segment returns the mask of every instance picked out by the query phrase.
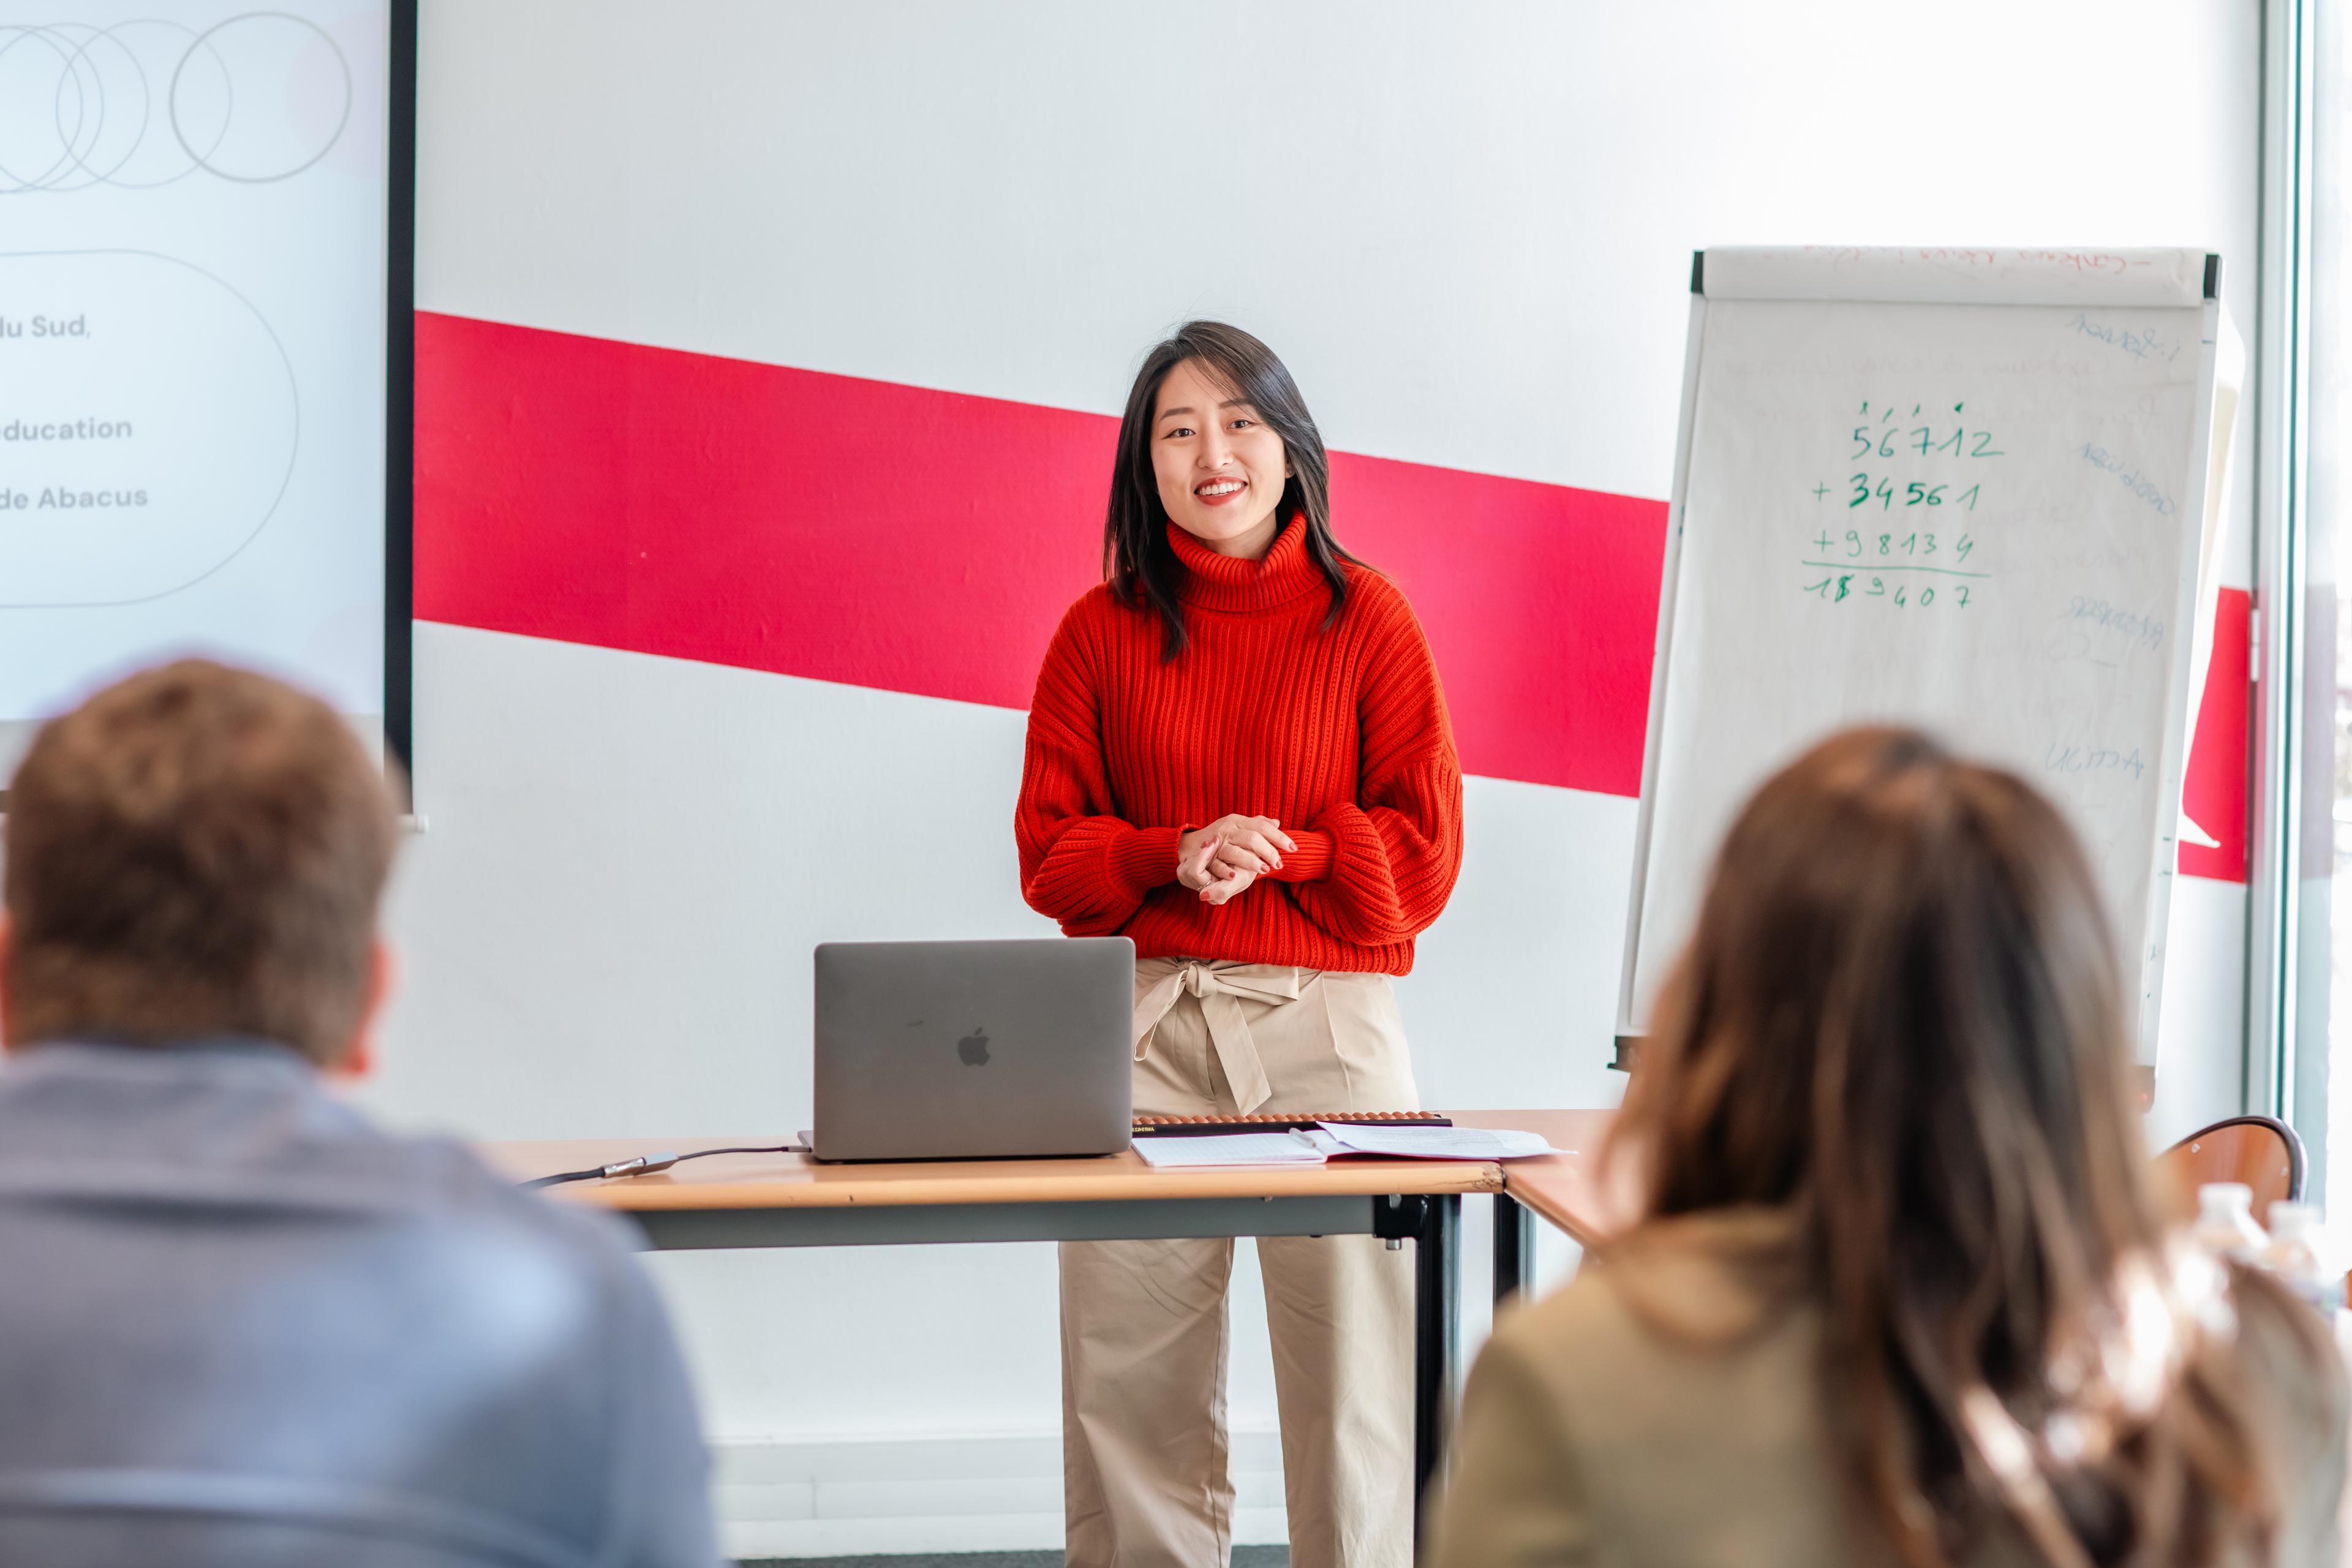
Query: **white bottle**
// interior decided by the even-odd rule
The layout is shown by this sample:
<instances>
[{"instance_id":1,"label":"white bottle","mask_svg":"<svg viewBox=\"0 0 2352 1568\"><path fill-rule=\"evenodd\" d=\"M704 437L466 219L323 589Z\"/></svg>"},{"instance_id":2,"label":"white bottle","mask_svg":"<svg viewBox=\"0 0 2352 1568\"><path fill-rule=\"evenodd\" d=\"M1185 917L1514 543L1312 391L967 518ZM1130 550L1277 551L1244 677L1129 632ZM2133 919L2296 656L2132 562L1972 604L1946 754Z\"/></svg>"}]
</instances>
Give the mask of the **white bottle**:
<instances>
[{"instance_id":1,"label":"white bottle","mask_svg":"<svg viewBox=\"0 0 2352 1568\"><path fill-rule=\"evenodd\" d=\"M2199 1187L2200 1214L2191 1233L2193 1239L2217 1256L2248 1263L2255 1263L2269 1239L2252 1215L2252 1189L2241 1183L2213 1183Z\"/></svg>"},{"instance_id":2,"label":"white bottle","mask_svg":"<svg viewBox=\"0 0 2352 1568\"><path fill-rule=\"evenodd\" d=\"M2344 1271L2331 1267L2318 1208L2307 1204L2280 1201L2270 1205L2271 1239L2257 1261L2293 1293L2322 1311L2331 1312L2346 1304Z\"/></svg>"}]
</instances>

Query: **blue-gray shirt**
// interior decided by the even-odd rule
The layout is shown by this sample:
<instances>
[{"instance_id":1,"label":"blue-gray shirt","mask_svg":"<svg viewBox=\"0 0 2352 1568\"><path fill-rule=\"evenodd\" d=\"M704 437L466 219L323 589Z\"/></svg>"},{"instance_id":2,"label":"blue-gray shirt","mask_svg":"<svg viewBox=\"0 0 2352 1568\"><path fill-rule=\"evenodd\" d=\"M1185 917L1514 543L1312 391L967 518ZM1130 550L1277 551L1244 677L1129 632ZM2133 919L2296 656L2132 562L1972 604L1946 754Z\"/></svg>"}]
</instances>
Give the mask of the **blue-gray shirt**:
<instances>
[{"instance_id":1,"label":"blue-gray shirt","mask_svg":"<svg viewBox=\"0 0 2352 1568\"><path fill-rule=\"evenodd\" d=\"M391 1136L330 1095L304 1058L277 1045L230 1040L155 1049L82 1043L37 1046L0 1065L0 1562L59 1568L141 1563L192 1568L333 1563L340 1568L438 1568L457 1563L707 1568L716 1561L703 1447L690 1389L663 1311L615 1220L518 1192L455 1142Z\"/></svg>"}]
</instances>

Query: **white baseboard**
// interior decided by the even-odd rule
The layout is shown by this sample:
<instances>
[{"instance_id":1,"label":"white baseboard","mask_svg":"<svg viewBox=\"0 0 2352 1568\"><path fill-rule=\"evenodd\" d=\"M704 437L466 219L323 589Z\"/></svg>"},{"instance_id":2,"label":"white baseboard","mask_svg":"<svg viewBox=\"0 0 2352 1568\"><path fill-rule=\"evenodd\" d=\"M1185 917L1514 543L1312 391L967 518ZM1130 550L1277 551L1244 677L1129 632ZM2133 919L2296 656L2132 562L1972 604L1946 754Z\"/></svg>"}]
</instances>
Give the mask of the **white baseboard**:
<instances>
[{"instance_id":1,"label":"white baseboard","mask_svg":"<svg viewBox=\"0 0 2352 1568\"><path fill-rule=\"evenodd\" d=\"M724 1550L735 1558L848 1555L894 1552L1055 1549L1063 1543L1061 1442L1057 1431L929 1436L717 1438L713 1440L715 1501ZM1234 1540L1241 1543L1277 1543L1286 1540L1278 1436L1272 1428L1232 1434L1230 1470L1236 1493Z\"/></svg>"}]
</instances>

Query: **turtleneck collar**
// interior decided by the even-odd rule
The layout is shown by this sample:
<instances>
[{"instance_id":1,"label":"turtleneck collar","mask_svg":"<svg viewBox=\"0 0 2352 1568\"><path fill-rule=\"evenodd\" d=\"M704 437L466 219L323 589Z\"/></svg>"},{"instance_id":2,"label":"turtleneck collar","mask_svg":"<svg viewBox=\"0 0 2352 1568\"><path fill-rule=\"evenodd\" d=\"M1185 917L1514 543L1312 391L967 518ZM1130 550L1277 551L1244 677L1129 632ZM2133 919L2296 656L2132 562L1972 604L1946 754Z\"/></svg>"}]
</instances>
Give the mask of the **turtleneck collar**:
<instances>
[{"instance_id":1,"label":"turtleneck collar","mask_svg":"<svg viewBox=\"0 0 2352 1568\"><path fill-rule=\"evenodd\" d=\"M1185 581L1179 596L1182 604L1209 610L1244 614L1270 609L1318 591L1328 591L1328 582L1307 552L1303 520L1295 514L1284 526L1262 559L1253 562L1212 552L1180 526L1171 521L1167 529L1170 544L1185 569Z\"/></svg>"}]
</instances>

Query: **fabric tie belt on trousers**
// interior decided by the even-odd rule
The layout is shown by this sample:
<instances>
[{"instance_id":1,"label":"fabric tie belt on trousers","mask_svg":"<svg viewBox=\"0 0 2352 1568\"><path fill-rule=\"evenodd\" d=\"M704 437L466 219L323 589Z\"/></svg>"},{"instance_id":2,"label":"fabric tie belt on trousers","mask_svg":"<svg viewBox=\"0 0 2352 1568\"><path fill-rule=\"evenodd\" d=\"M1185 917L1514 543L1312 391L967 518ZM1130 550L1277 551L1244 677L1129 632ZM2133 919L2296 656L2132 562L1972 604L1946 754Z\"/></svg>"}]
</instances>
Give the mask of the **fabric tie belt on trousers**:
<instances>
[{"instance_id":1,"label":"fabric tie belt on trousers","mask_svg":"<svg viewBox=\"0 0 2352 1568\"><path fill-rule=\"evenodd\" d=\"M1244 998L1274 1006L1297 1001L1300 994L1300 971L1294 967L1219 961L1188 962L1154 983L1138 1001L1135 1012L1135 1060L1145 1060L1153 1029L1186 993L1198 999L1216 1056L1241 1113L1253 1111L1271 1097L1272 1089L1241 1005Z\"/></svg>"}]
</instances>

